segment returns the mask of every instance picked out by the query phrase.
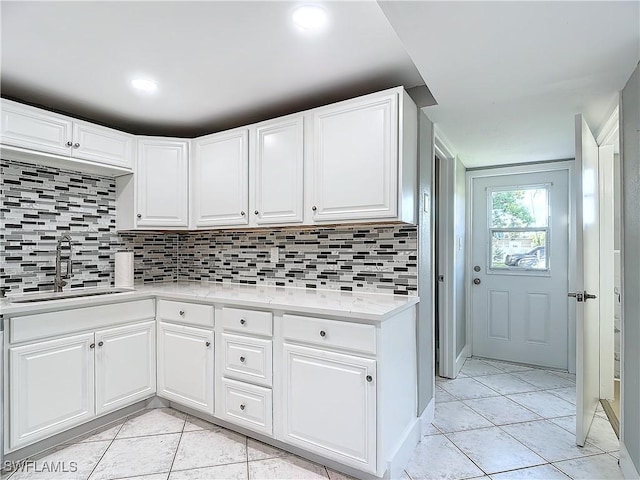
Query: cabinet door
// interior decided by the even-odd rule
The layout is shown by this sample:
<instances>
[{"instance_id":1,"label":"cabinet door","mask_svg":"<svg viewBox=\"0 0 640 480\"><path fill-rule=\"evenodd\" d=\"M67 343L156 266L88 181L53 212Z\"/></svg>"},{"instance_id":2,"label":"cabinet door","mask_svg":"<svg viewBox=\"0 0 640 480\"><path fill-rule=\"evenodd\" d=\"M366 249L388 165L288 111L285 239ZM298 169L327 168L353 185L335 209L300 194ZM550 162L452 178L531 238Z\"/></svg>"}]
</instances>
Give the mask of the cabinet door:
<instances>
[{"instance_id":1,"label":"cabinet door","mask_svg":"<svg viewBox=\"0 0 640 480\"><path fill-rule=\"evenodd\" d=\"M83 159L126 168L133 168L133 158L134 136L108 128L80 121L73 121L73 139L74 145L71 156Z\"/></svg>"},{"instance_id":2,"label":"cabinet door","mask_svg":"<svg viewBox=\"0 0 640 480\"><path fill-rule=\"evenodd\" d=\"M156 390L156 371L155 320L142 323L99 331L95 333L96 353L96 411L98 415L123 407L154 395Z\"/></svg>"},{"instance_id":3,"label":"cabinet door","mask_svg":"<svg viewBox=\"0 0 640 480\"><path fill-rule=\"evenodd\" d=\"M235 131L212 135L194 140L194 170L192 179L194 218L196 227L243 225L248 224L248 131L244 129L239 131Z\"/></svg>"},{"instance_id":4,"label":"cabinet door","mask_svg":"<svg viewBox=\"0 0 640 480\"><path fill-rule=\"evenodd\" d=\"M283 348L284 355L283 404L283 441L290 443L356 468L376 473L376 364L375 360L293 345L285 344Z\"/></svg>"},{"instance_id":5,"label":"cabinet door","mask_svg":"<svg viewBox=\"0 0 640 480\"><path fill-rule=\"evenodd\" d=\"M314 135L312 179L312 212L314 222L344 221L365 219L392 218L397 216L398 168L398 104L397 93L381 97L344 102L337 105L317 110L314 115Z\"/></svg>"},{"instance_id":6,"label":"cabinet door","mask_svg":"<svg viewBox=\"0 0 640 480\"><path fill-rule=\"evenodd\" d=\"M137 226L144 227L188 227L188 145L186 141L156 139L140 139L138 143L138 153L136 173Z\"/></svg>"},{"instance_id":7,"label":"cabinet door","mask_svg":"<svg viewBox=\"0 0 640 480\"><path fill-rule=\"evenodd\" d=\"M255 179L254 190L254 208L253 212L255 223L259 225L268 224L301 223L303 219L303 116L296 117L262 124L256 128L256 140L254 162L252 171Z\"/></svg>"},{"instance_id":8,"label":"cabinet door","mask_svg":"<svg viewBox=\"0 0 640 480\"><path fill-rule=\"evenodd\" d=\"M213 335L212 331L160 322L158 333L158 395L165 398L213 415L214 370Z\"/></svg>"},{"instance_id":9,"label":"cabinet door","mask_svg":"<svg viewBox=\"0 0 640 480\"><path fill-rule=\"evenodd\" d=\"M84 422L95 416L94 399L94 334L84 334L56 340L42 342L9 348L8 358L9 362L9 416L10 448L18 448L30 444Z\"/></svg>"},{"instance_id":10,"label":"cabinet door","mask_svg":"<svg viewBox=\"0 0 640 480\"><path fill-rule=\"evenodd\" d=\"M72 134L72 122L70 118L2 99L1 126L1 138L3 144L26 148L34 150L68 156L71 152Z\"/></svg>"}]
</instances>

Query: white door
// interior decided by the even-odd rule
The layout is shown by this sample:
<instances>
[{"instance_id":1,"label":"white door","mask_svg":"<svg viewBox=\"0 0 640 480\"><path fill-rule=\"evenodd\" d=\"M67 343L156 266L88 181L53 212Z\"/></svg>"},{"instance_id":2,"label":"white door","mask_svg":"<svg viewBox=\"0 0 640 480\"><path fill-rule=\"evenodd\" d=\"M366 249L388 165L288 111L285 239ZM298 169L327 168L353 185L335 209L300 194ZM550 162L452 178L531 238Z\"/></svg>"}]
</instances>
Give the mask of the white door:
<instances>
[{"instance_id":1,"label":"white door","mask_svg":"<svg viewBox=\"0 0 640 480\"><path fill-rule=\"evenodd\" d=\"M213 335L212 331L160 322L158 329L158 395L165 398L210 414L214 412L213 396L214 392L214 358Z\"/></svg>"},{"instance_id":2,"label":"white door","mask_svg":"<svg viewBox=\"0 0 640 480\"><path fill-rule=\"evenodd\" d=\"M73 144L72 156L79 158L132 169L133 163L134 136L108 128L93 124L75 120L73 123Z\"/></svg>"},{"instance_id":3,"label":"white door","mask_svg":"<svg viewBox=\"0 0 640 480\"><path fill-rule=\"evenodd\" d=\"M398 97L396 93L383 97L345 102L315 111L313 121L314 134L312 176L312 214L314 222L323 222L347 220L372 219L397 216L398 160Z\"/></svg>"},{"instance_id":4,"label":"white door","mask_svg":"<svg viewBox=\"0 0 640 480\"><path fill-rule=\"evenodd\" d=\"M599 221L598 146L588 126L581 115L576 115L575 123L576 131L576 234L576 271L574 284L571 285L572 295L575 299L576 323L576 384L577 392L576 415L576 441L578 445L584 445L600 398L599 331L599 254Z\"/></svg>"},{"instance_id":5,"label":"white door","mask_svg":"<svg viewBox=\"0 0 640 480\"><path fill-rule=\"evenodd\" d=\"M284 403L282 410L284 423L284 441L366 471L375 472L376 466L376 360L368 359L299 346L283 344L285 368L283 379Z\"/></svg>"},{"instance_id":6,"label":"white door","mask_svg":"<svg viewBox=\"0 0 640 480\"><path fill-rule=\"evenodd\" d=\"M156 363L155 320L142 323L99 331L95 333L96 353L96 413L100 414L120 408L155 394L156 388Z\"/></svg>"},{"instance_id":7,"label":"white door","mask_svg":"<svg viewBox=\"0 0 640 480\"><path fill-rule=\"evenodd\" d=\"M94 335L91 333L10 348L8 353L9 369L9 414L10 448L16 448L30 444L89 420L95 415L94 402Z\"/></svg>"},{"instance_id":8,"label":"white door","mask_svg":"<svg viewBox=\"0 0 640 480\"><path fill-rule=\"evenodd\" d=\"M252 167L254 184L253 191L253 222L258 225L269 224L302 223L303 219L303 118L302 115L260 124L256 129L256 139Z\"/></svg>"},{"instance_id":9,"label":"white door","mask_svg":"<svg viewBox=\"0 0 640 480\"><path fill-rule=\"evenodd\" d=\"M137 227L188 227L188 142L180 140L169 140L161 139L138 139L138 153L136 173L136 201L137 205L136 222Z\"/></svg>"},{"instance_id":10,"label":"white door","mask_svg":"<svg viewBox=\"0 0 640 480\"><path fill-rule=\"evenodd\" d=\"M196 227L244 225L248 225L248 129L242 129L234 131L211 135L194 140L194 168L192 178L194 220Z\"/></svg>"},{"instance_id":11,"label":"white door","mask_svg":"<svg viewBox=\"0 0 640 480\"><path fill-rule=\"evenodd\" d=\"M470 283L472 302L472 355L503 360L563 369L568 369L568 270L569 214L568 169L555 169L533 173L501 174L472 172L472 242Z\"/></svg>"}]
</instances>

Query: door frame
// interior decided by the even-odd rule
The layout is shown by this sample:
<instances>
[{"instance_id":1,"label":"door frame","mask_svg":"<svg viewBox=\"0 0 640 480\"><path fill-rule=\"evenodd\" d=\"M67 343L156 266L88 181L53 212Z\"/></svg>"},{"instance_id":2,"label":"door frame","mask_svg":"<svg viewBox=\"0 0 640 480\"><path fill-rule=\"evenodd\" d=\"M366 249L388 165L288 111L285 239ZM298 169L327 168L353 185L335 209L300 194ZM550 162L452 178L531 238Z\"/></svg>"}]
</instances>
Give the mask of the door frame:
<instances>
[{"instance_id":1,"label":"door frame","mask_svg":"<svg viewBox=\"0 0 640 480\"><path fill-rule=\"evenodd\" d=\"M568 177L568 194L569 229L568 236L569 240L568 251L568 288L575 283L577 261L576 257L575 220L574 169L574 159L545 162L539 162L517 165L468 169L466 175L466 230L465 279L473 278L472 266L473 218L473 187L474 179L505 175L537 173L566 170ZM568 302L568 343L567 347L568 363L568 371L572 373L576 372L576 323L575 302ZM466 304L467 352L469 356L473 355L472 288L466 288Z\"/></svg>"},{"instance_id":2,"label":"door frame","mask_svg":"<svg viewBox=\"0 0 640 480\"><path fill-rule=\"evenodd\" d=\"M453 257L453 244L455 239L451 228L442 228L439 218L443 218L452 221L454 209L452 198L455 192L450 192L451 183L442 181L441 180L455 173L456 161L456 155L452 153L443 136L436 125L434 137L435 156L440 160L439 176L433 180L438 186L437 192L438 196L437 210L438 234L438 256L434 270L434 285L438 284L438 316L435 320L439 324L438 334L439 338L438 365L438 376L449 378L456 378L466 358L466 346L460 360L456 356L456 318L454 314L454 292L455 288L454 279L455 275ZM438 276L444 275L444 281L440 282Z\"/></svg>"}]
</instances>

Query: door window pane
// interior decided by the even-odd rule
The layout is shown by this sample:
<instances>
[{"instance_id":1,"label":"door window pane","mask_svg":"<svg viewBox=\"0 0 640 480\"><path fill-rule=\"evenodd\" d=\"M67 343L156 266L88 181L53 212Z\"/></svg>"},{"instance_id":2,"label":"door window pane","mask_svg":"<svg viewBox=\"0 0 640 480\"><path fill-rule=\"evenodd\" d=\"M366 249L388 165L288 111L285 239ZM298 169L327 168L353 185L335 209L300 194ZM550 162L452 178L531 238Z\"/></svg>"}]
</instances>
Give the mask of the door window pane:
<instances>
[{"instance_id":1,"label":"door window pane","mask_svg":"<svg viewBox=\"0 0 640 480\"><path fill-rule=\"evenodd\" d=\"M547 229L520 231L506 231L499 229L491 229L490 262L491 269L512 269L535 270L548 270L548 264Z\"/></svg>"},{"instance_id":2,"label":"door window pane","mask_svg":"<svg viewBox=\"0 0 640 480\"><path fill-rule=\"evenodd\" d=\"M501 228L548 227L549 211L548 186L536 186L505 190L495 190L491 191L490 204L491 209L490 227Z\"/></svg>"}]
</instances>

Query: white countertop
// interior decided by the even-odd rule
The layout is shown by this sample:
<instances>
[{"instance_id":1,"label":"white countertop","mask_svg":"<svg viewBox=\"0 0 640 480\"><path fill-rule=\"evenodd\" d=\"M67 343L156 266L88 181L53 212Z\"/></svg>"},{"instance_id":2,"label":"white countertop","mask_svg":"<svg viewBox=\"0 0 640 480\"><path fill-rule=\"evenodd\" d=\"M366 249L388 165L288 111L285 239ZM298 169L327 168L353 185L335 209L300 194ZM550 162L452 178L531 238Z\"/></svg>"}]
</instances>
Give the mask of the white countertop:
<instances>
[{"instance_id":1,"label":"white countertop","mask_svg":"<svg viewBox=\"0 0 640 480\"><path fill-rule=\"evenodd\" d=\"M74 308L155 297L176 300L245 307L261 308L313 315L326 315L380 322L418 303L418 297L372 293L361 293L302 288L213 283L205 282L174 282L137 285L133 291L103 295L80 297L25 303L12 303L4 299L0 304L0 315L15 317L64 309Z\"/></svg>"}]
</instances>

